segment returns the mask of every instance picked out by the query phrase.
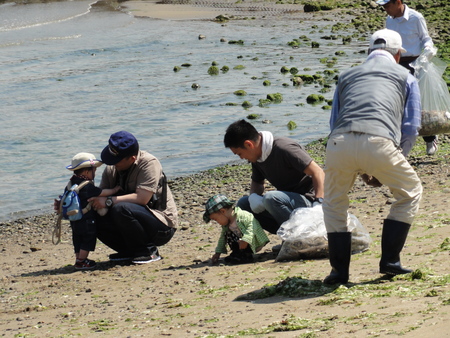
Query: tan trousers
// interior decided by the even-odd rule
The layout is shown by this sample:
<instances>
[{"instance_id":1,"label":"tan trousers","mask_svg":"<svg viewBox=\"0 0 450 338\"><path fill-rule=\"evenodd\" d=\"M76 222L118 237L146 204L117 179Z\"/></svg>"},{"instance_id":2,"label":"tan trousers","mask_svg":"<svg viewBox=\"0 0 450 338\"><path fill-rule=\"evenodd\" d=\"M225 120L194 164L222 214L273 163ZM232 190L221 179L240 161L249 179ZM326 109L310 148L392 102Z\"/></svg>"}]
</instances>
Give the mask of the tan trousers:
<instances>
[{"instance_id":1,"label":"tan trousers","mask_svg":"<svg viewBox=\"0 0 450 338\"><path fill-rule=\"evenodd\" d=\"M422 192L422 187L419 178L414 170L399 150L391 140L385 138L362 133L346 133L333 136L328 140L326 152L325 175L325 195L323 207L325 225L328 232L347 232L347 213L349 205L348 193L352 187L358 174L366 173L375 177L383 184L389 187L396 201L392 205L387 219L394 220L411 224L418 210Z\"/></svg>"}]
</instances>

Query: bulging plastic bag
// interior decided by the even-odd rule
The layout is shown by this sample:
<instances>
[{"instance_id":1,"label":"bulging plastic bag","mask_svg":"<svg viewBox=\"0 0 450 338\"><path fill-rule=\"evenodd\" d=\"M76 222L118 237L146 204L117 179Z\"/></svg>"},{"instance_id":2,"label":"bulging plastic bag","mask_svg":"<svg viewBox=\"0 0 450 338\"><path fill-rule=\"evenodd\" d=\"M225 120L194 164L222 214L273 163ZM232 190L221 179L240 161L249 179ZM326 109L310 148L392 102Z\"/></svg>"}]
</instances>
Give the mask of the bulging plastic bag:
<instances>
[{"instance_id":1,"label":"bulging plastic bag","mask_svg":"<svg viewBox=\"0 0 450 338\"><path fill-rule=\"evenodd\" d=\"M293 211L289 219L280 226L277 234L284 242L278 255L276 261L292 260L299 259L311 259L324 258L328 257L328 249L327 234L323 218L323 212L321 204L311 208L299 208ZM372 241L370 235L367 230L359 221L355 215L348 214L347 228L349 232L352 232L352 253L367 251Z\"/></svg>"},{"instance_id":2,"label":"bulging plastic bag","mask_svg":"<svg viewBox=\"0 0 450 338\"><path fill-rule=\"evenodd\" d=\"M291 214L289 220L288 220L282 224L276 234L284 241L292 241L303 240L305 243L320 237L327 241L327 234L324 222L322 206L317 204L316 206L309 208L296 208Z\"/></svg>"},{"instance_id":3,"label":"bulging plastic bag","mask_svg":"<svg viewBox=\"0 0 450 338\"><path fill-rule=\"evenodd\" d=\"M445 62L435 57L429 60L427 52L423 52L411 65L415 70L415 77L417 78L420 90L422 110L422 125L418 135L426 136L442 134L450 132L450 94L447 85L442 76L447 66Z\"/></svg>"}]
</instances>

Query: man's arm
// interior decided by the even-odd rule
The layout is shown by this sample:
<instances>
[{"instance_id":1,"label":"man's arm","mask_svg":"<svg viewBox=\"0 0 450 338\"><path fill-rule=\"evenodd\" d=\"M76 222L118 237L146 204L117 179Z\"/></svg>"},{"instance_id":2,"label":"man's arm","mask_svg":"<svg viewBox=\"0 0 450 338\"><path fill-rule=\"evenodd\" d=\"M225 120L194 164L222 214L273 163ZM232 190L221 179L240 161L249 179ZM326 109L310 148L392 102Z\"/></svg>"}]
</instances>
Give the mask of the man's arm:
<instances>
[{"instance_id":1,"label":"man's arm","mask_svg":"<svg viewBox=\"0 0 450 338\"><path fill-rule=\"evenodd\" d=\"M425 17L421 17L418 22L418 32L421 43L423 49L427 48L431 48L435 46L434 45L432 39L429 35L429 34L426 22L424 18Z\"/></svg>"},{"instance_id":2,"label":"man's arm","mask_svg":"<svg viewBox=\"0 0 450 338\"><path fill-rule=\"evenodd\" d=\"M114 187L116 188L110 189L102 189L101 193L97 196L103 197L107 197L108 196L117 194L117 192L121 190L121 187L119 186Z\"/></svg>"},{"instance_id":3,"label":"man's arm","mask_svg":"<svg viewBox=\"0 0 450 338\"><path fill-rule=\"evenodd\" d=\"M311 163L305 168L304 173L312 177L313 184L316 198L323 198L324 196L324 182L325 174L321 167L315 162L311 160Z\"/></svg>"},{"instance_id":4,"label":"man's arm","mask_svg":"<svg viewBox=\"0 0 450 338\"><path fill-rule=\"evenodd\" d=\"M334 127L334 125L338 117L339 111L339 103L338 88L336 87L333 98L332 108L330 118L329 125L330 123L330 130L332 131Z\"/></svg>"},{"instance_id":5,"label":"man's arm","mask_svg":"<svg viewBox=\"0 0 450 338\"><path fill-rule=\"evenodd\" d=\"M259 195L263 195L265 189L264 186L264 181L260 182L253 181L251 181L250 194L255 193Z\"/></svg>"},{"instance_id":6,"label":"man's arm","mask_svg":"<svg viewBox=\"0 0 450 338\"><path fill-rule=\"evenodd\" d=\"M410 74L408 76L407 85L406 92L407 90L407 95L402 122L401 131L402 132L400 145L402 149L402 152L405 157L407 156L414 145L421 125L421 105L420 90L416 79Z\"/></svg>"},{"instance_id":7,"label":"man's arm","mask_svg":"<svg viewBox=\"0 0 450 338\"><path fill-rule=\"evenodd\" d=\"M138 188L137 188L135 193L128 194L119 196L114 196L113 198L113 202L116 203L123 202L127 202L136 204L141 205L145 205L149 202L153 195L153 192L144 189Z\"/></svg>"},{"instance_id":8,"label":"man's arm","mask_svg":"<svg viewBox=\"0 0 450 338\"><path fill-rule=\"evenodd\" d=\"M145 206L149 202L153 195L153 192L143 189L137 188L135 193L128 194L119 196L112 196L113 205L121 202L127 202ZM106 207L105 201L106 203L106 197L93 197L88 200L90 203L92 200L94 209L99 209Z\"/></svg>"}]
</instances>

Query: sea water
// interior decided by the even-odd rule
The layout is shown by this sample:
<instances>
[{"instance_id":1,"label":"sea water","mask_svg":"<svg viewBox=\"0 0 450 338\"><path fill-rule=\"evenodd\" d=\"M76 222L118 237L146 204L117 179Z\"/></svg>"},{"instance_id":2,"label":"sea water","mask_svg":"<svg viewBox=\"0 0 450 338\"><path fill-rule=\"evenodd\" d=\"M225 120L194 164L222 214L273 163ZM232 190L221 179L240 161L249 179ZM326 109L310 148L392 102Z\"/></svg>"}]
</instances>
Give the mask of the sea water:
<instances>
[{"instance_id":1,"label":"sea water","mask_svg":"<svg viewBox=\"0 0 450 338\"><path fill-rule=\"evenodd\" d=\"M139 18L101 3L89 1L68 1L18 5L11 2L0 6L0 221L52 211L53 198L61 193L71 174L66 168L74 154L84 151L99 156L110 135L118 130L127 130L137 137L141 147L159 158L168 177L173 178L193 173L235 161L236 157L223 146L223 134L229 124L250 114L259 114L259 118L253 121L258 130L269 130L276 135L290 137L303 144L327 135L329 111L322 108L325 103L315 106L306 103L306 96L320 91L319 85L292 86L291 74L280 73L281 66L296 67L303 74L314 74L327 68L319 59L335 57L337 49L346 52L331 69L343 70L364 59L360 51L367 48L367 43L355 42L344 46L341 39L324 41L321 36L330 35L332 22L281 20L275 17L258 20L237 20L222 24L206 20L177 21ZM320 42L320 47L312 49L309 45L294 49L287 43L305 34L312 40ZM273 93L282 93L283 102L262 107L258 106L259 100ZM213 62L231 68L228 72L210 76L207 71ZM322 94L327 100L333 97L334 84L330 91ZM244 41L243 45L220 42L224 40ZM242 107L242 101L249 101L253 106L247 110ZM248 94L242 98L233 93L243 89ZM297 128L290 130L287 126L289 121L296 122ZM100 180L102 166L97 172L96 184ZM264 79L271 81L271 86L263 86ZM241 71L233 68L237 66L245 66ZM200 85L198 89L191 88L194 83ZM173 71L177 65L181 70Z\"/></svg>"}]
</instances>

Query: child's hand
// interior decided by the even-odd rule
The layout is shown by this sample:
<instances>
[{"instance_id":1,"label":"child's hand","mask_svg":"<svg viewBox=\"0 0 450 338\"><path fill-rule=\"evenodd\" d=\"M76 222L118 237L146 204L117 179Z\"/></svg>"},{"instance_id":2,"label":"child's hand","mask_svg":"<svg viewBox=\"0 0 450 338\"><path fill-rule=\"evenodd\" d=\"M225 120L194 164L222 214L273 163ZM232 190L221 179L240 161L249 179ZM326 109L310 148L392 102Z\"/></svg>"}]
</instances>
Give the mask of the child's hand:
<instances>
[{"instance_id":1,"label":"child's hand","mask_svg":"<svg viewBox=\"0 0 450 338\"><path fill-rule=\"evenodd\" d=\"M61 201L60 199L54 199L54 203L53 206L54 210L58 215L60 211L60 207Z\"/></svg>"},{"instance_id":2,"label":"child's hand","mask_svg":"<svg viewBox=\"0 0 450 338\"><path fill-rule=\"evenodd\" d=\"M122 188L118 185L119 186L114 187L113 190L114 191L113 194L117 194L121 189Z\"/></svg>"},{"instance_id":3,"label":"child's hand","mask_svg":"<svg viewBox=\"0 0 450 338\"><path fill-rule=\"evenodd\" d=\"M248 243L242 240L240 240L238 241L239 245L239 249L242 250L246 249L248 245Z\"/></svg>"},{"instance_id":4,"label":"child's hand","mask_svg":"<svg viewBox=\"0 0 450 338\"><path fill-rule=\"evenodd\" d=\"M221 254L220 253L216 253L212 256L211 261L213 264L217 263L219 259Z\"/></svg>"}]
</instances>

